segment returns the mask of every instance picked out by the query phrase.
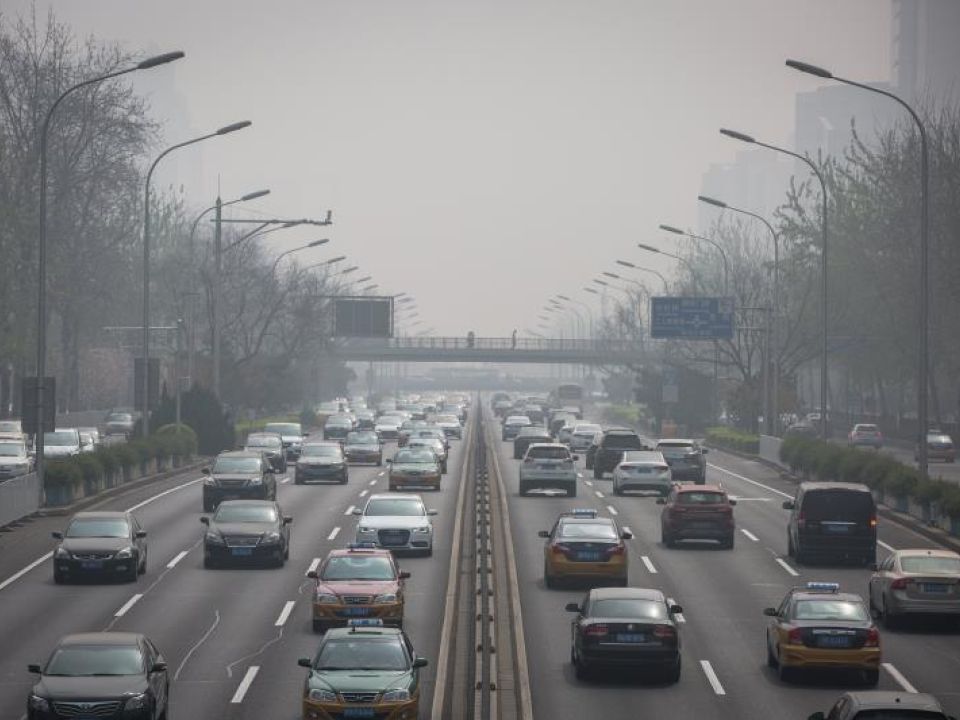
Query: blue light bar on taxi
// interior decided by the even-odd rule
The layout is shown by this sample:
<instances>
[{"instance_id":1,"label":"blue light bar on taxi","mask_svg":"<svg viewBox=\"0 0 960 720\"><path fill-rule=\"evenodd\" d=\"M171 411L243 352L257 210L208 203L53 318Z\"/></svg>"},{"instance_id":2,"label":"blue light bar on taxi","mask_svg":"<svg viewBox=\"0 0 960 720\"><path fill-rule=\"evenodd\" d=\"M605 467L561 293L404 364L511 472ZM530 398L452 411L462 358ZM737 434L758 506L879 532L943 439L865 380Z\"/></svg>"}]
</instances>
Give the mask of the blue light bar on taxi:
<instances>
[{"instance_id":1,"label":"blue light bar on taxi","mask_svg":"<svg viewBox=\"0 0 960 720\"><path fill-rule=\"evenodd\" d=\"M805 587L808 591L817 592L821 592L838 593L840 589L840 584L832 582L807 582Z\"/></svg>"},{"instance_id":2,"label":"blue light bar on taxi","mask_svg":"<svg viewBox=\"0 0 960 720\"><path fill-rule=\"evenodd\" d=\"M384 624L382 619L378 618L356 618L347 620L347 625L352 628L365 627L382 627Z\"/></svg>"}]
</instances>

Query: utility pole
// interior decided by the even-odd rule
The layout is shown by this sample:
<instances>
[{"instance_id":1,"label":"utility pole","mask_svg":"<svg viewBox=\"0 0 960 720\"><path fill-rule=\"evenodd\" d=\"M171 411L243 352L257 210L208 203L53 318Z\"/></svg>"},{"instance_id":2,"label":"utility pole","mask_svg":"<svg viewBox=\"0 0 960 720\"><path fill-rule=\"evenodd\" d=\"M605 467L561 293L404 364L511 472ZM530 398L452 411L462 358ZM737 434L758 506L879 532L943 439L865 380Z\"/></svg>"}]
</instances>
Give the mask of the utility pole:
<instances>
[{"instance_id":1,"label":"utility pole","mask_svg":"<svg viewBox=\"0 0 960 720\"><path fill-rule=\"evenodd\" d=\"M213 391L215 396L220 400L220 329L219 316L221 311L222 269L222 200L218 193L215 205L215 230L214 253L215 257L213 301L211 311L212 331Z\"/></svg>"}]
</instances>

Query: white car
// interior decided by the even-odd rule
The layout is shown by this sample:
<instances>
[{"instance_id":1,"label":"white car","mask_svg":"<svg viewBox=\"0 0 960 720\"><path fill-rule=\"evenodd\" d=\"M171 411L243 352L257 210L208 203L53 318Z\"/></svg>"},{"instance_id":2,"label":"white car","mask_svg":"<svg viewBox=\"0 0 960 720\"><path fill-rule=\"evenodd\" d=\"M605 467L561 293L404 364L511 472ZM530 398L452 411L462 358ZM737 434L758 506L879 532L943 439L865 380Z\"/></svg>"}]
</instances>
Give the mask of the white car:
<instances>
[{"instance_id":1,"label":"white car","mask_svg":"<svg viewBox=\"0 0 960 720\"><path fill-rule=\"evenodd\" d=\"M433 417L433 423L444 431L445 436L448 438L462 439L463 428L458 415L448 414L438 414Z\"/></svg>"},{"instance_id":2,"label":"white car","mask_svg":"<svg viewBox=\"0 0 960 720\"><path fill-rule=\"evenodd\" d=\"M54 432L44 433L44 459L60 459L79 455L82 450L82 443L79 431L75 428L56 428Z\"/></svg>"},{"instance_id":3,"label":"white car","mask_svg":"<svg viewBox=\"0 0 960 720\"><path fill-rule=\"evenodd\" d=\"M601 426L597 424L587 423L579 423L574 426L568 442L571 451L576 452L585 452L591 445L596 434L602 430Z\"/></svg>"},{"instance_id":4,"label":"white car","mask_svg":"<svg viewBox=\"0 0 960 720\"><path fill-rule=\"evenodd\" d=\"M382 415L376 420L374 430L378 433L382 440L395 440L398 438L401 426L405 419L403 416L391 413Z\"/></svg>"},{"instance_id":5,"label":"white car","mask_svg":"<svg viewBox=\"0 0 960 720\"><path fill-rule=\"evenodd\" d=\"M575 426L577 425L573 423L568 423L560 428L557 434L557 440L562 444L570 446L571 441Z\"/></svg>"},{"instance_id":6,"label":"white car","mask_svg":"<svg viewBox=\"0 0 960 720\"><path fill-rule=\"evenodd\" d=\"M433 526L430 517L435 516L438 511L426 508L419 494L371 494L363 509L356 508L353 513L359 517L355 538L357 543L374 543L378 546L392 550L420 552L428 556L432 555L433 545Z\"/></svg>"},{"instance_id":7,"label":"white car","mask_svg":"<svg viewBox=\"0 0 960 720\"><path fill-rule=\"evenodd\" d=\"M670 466L660 451L625 451L621 460L614 469L612 489L615 495L621 495L627 491L656 491L665 497L670 493L673 484Z\"/></svg>"},{"instance_id":8,"label":"white car","mask_svg":"<svg viewBox=\"0 0 960 720\"><path fill-rule=\"evenodd\" d=\"M22 440L0 438L0 481L26 474L33 470L33 459L28 452L26 445Z\"/></svg>"},{"instance_id":9,"label":"white car","mask_svg":"<svg viewBox=\"0 0 960 720\"><path fill-rule=\"evenodd\" d=\"M571 453L569 448L559 443L531 443L527 449L519 468L519 494L524 497L532 489L557 489L566 491L567 497L576 497L578 475L574 461L579 458Z\"/></svg>"}]
</instances>

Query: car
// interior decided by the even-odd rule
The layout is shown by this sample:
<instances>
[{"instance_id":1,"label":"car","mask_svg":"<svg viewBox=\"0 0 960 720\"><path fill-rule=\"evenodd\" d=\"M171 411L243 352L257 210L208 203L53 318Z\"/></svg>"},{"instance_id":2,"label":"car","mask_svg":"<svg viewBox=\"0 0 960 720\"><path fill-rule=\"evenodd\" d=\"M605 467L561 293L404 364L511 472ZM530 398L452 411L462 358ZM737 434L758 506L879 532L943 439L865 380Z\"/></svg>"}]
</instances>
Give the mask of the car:
<instances>
[{"instance_id":1,"label":"car","mask_svg":"<svg viewBox=\"0 0 960 720\"><path fill-rule=\"evenodd\" d=\"M444 448L445 452L449 453L451 445L449 438L441 428L437 426L428 424L422 427L418 427L411 432L410 438L434 438L440 441Z\"/></svg>"},{"instance_id":2,"label":"car","mask_svg":"<svg viewBox=\"0 0 960 720\"><path fill-rule=\"evenodd\" d=\"M426 448L417 448L413 449L401 448L396 453L392 459L387 461L390 466L388 477L388 487L391 492L413 487L423 487L439 491L441 487L442 468L441 463L434 450Z\"/></svg>"},{"instance_id":3,"label":"car","mask_svg":"<svg viewBox=\"0 0 960 720\"><path fill-rule=\"evenodd\" d=\"M546 413L542 405L534 402L525 402L523 410L523 414L527 416L533 423L539 424L543 424Z\"/></svg>"},{"instance_id":4,"label":"car","mask_svg":"<svg viewBox=\"0 0 960 720\"><path fill-rule=\"evenodd\" d=\"M845 692L826 713L819 711L808 716L808 720L873 720L906 718L910 720L954 720L948 716L939 702L933 695L924 693L895 691L873 690L869 691Z\"/></svg>"},{"instance_id":5,"label":"car","mask_svg":"<svg viewBox=\"0 0 960 720\"><path fill-rule=\"evenodd\" d=\"M640 451L632 450L624 452L620 463L614 468L612 478L612 490L615 495L622 495L628 491L655 491L664 496L669 494L673 486L671 468L660 451Z\"/></svg>"},{"instance_id":6,"label":"car","mask_svg":"<svg viewBox=\"0 0 960 720\"><path fill-rule=\"evenodd\" d=\"M353 718L414 719L419 717L420 690L420 670L428 665L427 660L416 654L409 639L401 629L385 627L375 619L353 619L346 628L333 628L324 635L314 658L300 658L298 664L309 671L304 683L302 701L302 716L304 720Z\"/></svg>"},{"instance_id":7,"label":"car","mask_svg":"<svg viewBox=\"0 0 960 720\"><path fill-rule=\"evenodd\" d=\"M353 431L348 433L344 441L343 453L349 463L369 463L381 467L383 463L383 447L379 437L375 431L369 430Z\"/></svg>"},{"instance_id":8,"label":"car","mask_svg":"<svg viewBox=\"0 0 960 720\"><path fill-rule=\"evenodd\" d=\"M571 454L569 448L558 443L532 443L528 447L520 464L519 475L519 494L524 497L532 490L554 489L565 490L567 497L576 497L578 474L574 463L579 457Z\"/></svg>"},{"instance_id":9,"label":"car","mask_svg":"<svg viewBox=\"0 0 960 720\"><path fill-rule=\"evenodd\" d=\"M11 420L0 420L0 441L13 440L26 442L26 436L22 429L22 421L17 419Z\"/></svg>"},{"instance_id":10,"label":"car","mask_svg":"<svg viewBox=\"0 0 960 720\"><path fill-rule=\"evenodd\" d=\"M323 428L323 439L327 441L334 440L343 441L354 428L353 420L349 416L342 414L329 416L325 422Z\"/></svg>"},{"instance_id":11,"label":"car","mask_svg":"<svg viewBox=\"0 0 960 720\"><path fill-rule=\"evenodd\" d=\"M612 472L621 460L625 450L647 450L651 449L639 436L635 431L625 428L610 428L605 431L594 456L593 465L593 475L595 479L601 479L606 472Z\"/></svg>"},{"instance_id":12,"label":"car","mask_svg":"<svg viewBox=\"0 0 960 720\"><path fill-rule=\"evenodd\" d=\"M940 460L947 463L955 463L956 455L955 447L951 436L938 429L932 429L927 432L926 436L927 456L928 460ZM919 448L915 449L914 460L919 461Z\"/></svg>"},{"instance_id":13,"label":"car","mask_svg":"<svg viewBox=\"0 0 960 720\"><path fill-rule=\"evenodd\" d=\"M122 435L128 437L132 436L135 427L136 419L132 412L114 411L107 414L103 423L106 435Z\"/></svg>"},{"instance_id":14,"label":"car","mask_svg":"<svg viewBox=\"0 0 960 720\"><path fill-rule=\"evenodd\" d=\"M541 426L532 425L521 427L513 441L513 458L518 460L522 458L530 444L535 443L551 443L553 439L547 430Z\"/></svg>"},{"instance_id":15,"label":"car","mask_svg":"<svg viewBox=\"0 0 960 720\"><path fill-rule=\"evenodd\" d=\"M262 432L269 433L275 433L281 436L281 438L287 459L294 462L299 457L303 441L306 436L300 423L294 422L271 422L264 425Z\"/></svg>"},{"instance_id":16,"label":"car","mask_svg":"<svg viewBox=\"0 0 960 720\"><path fill-rule=\"evenodd\" d=\"M900 549L889 554L876 568L869 581L868 588L869 607L875 618L880 616L887 627L895 627L901 618L911 615L925 615L952 616L955 621L960 621L960 554L950 550L932 549Z\"/></svg>"},{"instance_id":17,"label":"car","mask_svg":"<svg viewBox=\"0 0 960 720\"><path fill-rule=\"evenodd\" d=\"M783 508L791 511L787 527L787 539L788 555L801 564L814 559L851 559L869 567L876 562L877 532L877 509L871 490L864 484L836 482L801 482L794 499L783 502Z\"/></svg>"},{"instance_id":18,"label":"car","mask_svg":"<svg viewBox=\"0 0 960 720\"><path fill-rule=\"evenodd\" d=\"M603 431L595 433L588 448L587 449L584 454L585 469L592 470L597 451L602 443L603 435Z\"/></svg>"},{"instance_id":19,"label":"car","mask_svg":"<svg viewBox=\"0 0 960 720\"><path fill-rule=\"evenodd\" d=\"M52 432L45 432L43 436L44 440L43 454L45 459L61 459L78 456L81 452L83 444L79 432L76 428L57 428Z\"/></svg>"},{"instance_id":20,"label":"car","mask_svg":"<svg viewBox=\"0 0 960 720\"><path fill-rule=\"evenodd\" d=\"M709 451L694 440L676 439L662 439L657 441L656 449L661 452L670 467L673 480L677 482L691 482L703 485L706 481L706 460L705 456Z\"/></svg>"},{"instance_id":21,"label":"car","mask_svg":"<svg viewBox=\"0 0 960 720\"><path fill-rule=\"evenodd\" d=\"M493 412L496 417L505 417L506 415L513 406L512 402L509 397L496 400L493 403Z\"/></svg>"},{"instance_id":22,"label":"car","mask_svg":"<svg viewBox=\"0 0 960 720\"><path fill-rule=\"evenodd\" d=\"M848 435L848 445L851 447L870 447L878 450L882 448L883 444L883 436L878 426L874 424L862 424L855 424Z\"/></svg>"},{"instance_id":23,"label":"car","mask_svg":"<svg viewBox=\"0 0 960 720\"><path fill-rule=\"evenodd\" d=\"M77 429L80 435L81 441L81 452L94 452L100 445L100 437L99 430L94 427L82 427Z\"/></svg>"},{"instance_id":24,"label":"car","mask_svg":"<svg viewBox=\"0 0 960 720\"><path fill-rule=\"evenodd\" d=\"M397 442L399 447L403 447L416 429L427 427L427 424L425 420L406 419L401 425L398 433Z\"/></svg>"},{"instance_id":25,"label":"car","mask_svg":"<svg viewBox=\"0 0 960 720\"><path fill-rule=\"evenodd\" d=\"M681 641L677 617L682 615L682 607L668 601L660 590L639 588L594 588L587 593L581 603L568 603L564 609L577 615L571 625L571 661L578 679L586 679L594 669L629 668L663 673L669 682L674 683L680 681L682 662Z\"/></svg>"},{"instance_id":26,"label":"car","mask_svg":"<svg viewBox=\"0 0 960 720\"><path fill-rule=\"evenodd\" d=\"M571 428L576 425L578 421L575 415L568 413L558 412L551 415L548 422L548 428L552 437L559 439L560 431L565 427L570 426Z\"/></svg>"},{"instance_id":27,"label":"car","mask_svg":"<svg viewBox=\"0 0 960 720\"><path fill-rule=\"evenodd\" d=\"M376 425L376 413L371 410L362 409L356 411L356 426L358 430L374 430Z\"/></svg>"},{"instance_id":28,"label":"car","mask_svg":"<svg viewBox=\"0 0 960 720\"><path fill-rule=\"evenodd\" d=\"M506 441L514 439L522 427L529 426L533 424L527 416L523 415L510 415L505 417L502 427L502 440Z\"/></svg>"},{"instance_id":29,"label":"car","mask_svg":"<svg viewBox=\"0 0 960 720\"><path fill-rule=\"evenodd\" d=\"M247 498L267 500L276 500L277 486L274 471L265 455L261 452L225 451L217 456L212 467L204 467L201 472L204 476L202 496L204 512L212 512L220 501L225 500Z\"/></svg>"},{"instance_id":30,"label":"car","mask_svg":"<svg viewBox=\"0 0 960 720\"><path fill-rule=\"evenodd\" d=\"M438 414L433 417L433 421L438 427L442 429L447 438L454 438L458 440L462 440L463 434L463 428L459 416L455 414Z\"/></svg>"},{"instance_id":31,"label":"car","mask_svg":"<svg viewBox=\"0 0 960 720\"><path fill-rule=\"evenodd\" d=\"M314 592L312 623L314 632L324 632L331 627L346 625L350 619L360 617L378 618L386 625L402 627L404 615L404 582L411 574L400 570L391 552L372 543L362 544L351 544L348 548L331 550L318 569L308 572L308 577L317 581Z\"/></svg>"},{"instance_id":32,"label":"car","mask_svg":"<svg viewBox=\"0 0 960 720\"><path fill-rule=\"evenodd\" d=\"M762 612L769 618L766 633L767 665L777 671L781 681L789 681L798 670L821 669L832 671L851 670L861 673L865 684L874 687L879 680L881 657L880 635L861 597L857 594L840 592L839 583L809 582L804 586L791 588L777 608L769 607Z\"/></svg>"},{"instance_id":33,"label":"car","mask_svg":"<svg viewBox=\"0 0 960 720\"><path fill-rule=\"evenodd\" d=\"M426 508L420 495L408 493L402 494L386 494L378 493L370 496L362 509L358 508L354 509L353 514L359 516L355 539L356 543L373 543L377 546L395 551L406 551L422 553L428 556L432 555L433 545L433 525L430 518L438 514L436 510Z\"/></svg>"},{"instance_id":34,"label":"car","mask_svg":"<svg viewBox=\"0 0 960 720\"><path fill-rule=\"evenodd\" d=\"M341 484L347 484L349 479L348 464L340 444L335 442L323 442L321 443L306 443L302 446L300 455L295 466L294 483L299 485L318 480L335 480Z\"/></svg>"},{"instance_id":35,"label":"car","mask_svg":"<svg viewBox=\"0 0 960 720\"><path fill-rule=\"evenodd\" d=\"M11 437L0 438L0 482L32 472L34 468L34 459L27 447L24 440Z\"/></svg>"},{"instance_id":36,"label":"car","mask_svg":"<svg viewBox=\"0 0 960 720\"><path fill-rule=\"evenodd\" d=\"M277 433L260 432L248 434L243 450L250 452L261 452L266 456L275 472L286 473L288 465L287 456L283 444L282 437Z\"/></svg>"},{"instance_id":37,"label":"car","mask_svg":"<svg viewBox=\"0 0 960 720\"><path fill-rule=\"evenodd\" d=\"M134 514L121 511L88 511L76 513L72 518L63 532L57 531L51 534L58 542L52 556L53 578L56 585L86 577L117 579L133 582L146 572L148 551L147 534Z\"/></svg>"},{"instance_id":38,"label":"car","mask_svg":"<svg viewBox=\"0 0 960 720\"><path fill-rule=\"evenodd\" d=\"M227 500L221 502L212 516L199 519L206 528L203 539L204 555L204 568L211 568L229 562L268 562L280 568L289 557L291 516L285 516L276 500Z\"/></svg>"},{"instance_id":39,"label":"car","mask_svg":"<svg viewBox=\"0 0 960 720\"><path fill-rule=\"evenodd\" d=\"M401 426L404 421L404 417L394 414L384 414L379 417L375 424L374 429L383 440L397 440Z\"/></svg>"},{"instance_id":40,"label":"car","mask_svg":"<svg viewBox=\"0 0 960 720\"><path fill-rule=\"evenodd\" d=\"M27 699L27 720L56 720L60 718L93 718L122 717L126 720L160 720L168 717L169 683L167 663L155 644L143 634L124 632L91 632L64 636L58 642L44 665L30 664L27 670L38 676Z\"/></svg>"},{"instance_id":41,"label":"car","mask_svg":"<svg viewBox=\"0 0 960 720\"><path fill-rule=\"evenodd\" d=\"M443 415L453 415L458 418L460 425L462 426L466 424L468 412L466 404L446 402L440 406L439 413Z\"/></svg>"},{"instance_id":42,"label":"car","mask_svg":"<svg viewBox=\"0 0 960 720\"><path fill-rule=\"evenodd\" d=\"M557 441L568 446L571 444L574 429L578 423L576 419L568 421L558 429L556 436Z\"/></svg>"},{"instance_id":43,"label":"car","mask_svg":"<svg viewBox=\"0 0 960 720\"><path fill-rule=\"evenodd\" d=\"M585 452L590 446L596 433L602 430L600 425L592 423L575 423L569 438L569 445L572 451L580 453Z\"/></svg>"},{"instance_id":44,"label":"car","mask_svg":"<svg viewBox=\"0 0 960 720\"><path fill-rule=\"evenodd\" d=\"M550 531L539 531L538 536L546 540L543 550L544 562L544 583L547 588L555 588L563 580L585 580L593 583L604 581L626 587L628 580L628 559L625 541L632 538L632 533L621 529L613 518L601 517L593 509L579 509L560 514Z\"/></svg>"},{"instance_id":45,"label":"car","mask_svg":"<svg viewBox=\"0 0 960 720\"><path fill-rule=\"evenodd\" d=\"M788 426L785 431L785 437L797 436L798 437L816 437L819 433L818 429L813 425L805 421L799 421Z\"/></svg>"},{"instance_id":46,"label":"car","mask_svg":"<svg viewBox=\"0 0 960 720\"><path fill-rule=\"evenodd\" d=\"M735 523L733 512L736 500L729 497L724 489L717 485L676 484L665 498L658 498L657 503L664 505L661 514L661 536L663 544L670 549L679 541L688 540L717 540L722 548L733 549L735 542Z\"/></svg>"},{"instance_id":47,"label":"car","mask_svg":"<svg viewBox=\"0 0 960 720\"><path fill-rule=\"evenodd\" d=\"M404 448L409 449L425 448L431 450L435 454L441 469L441 474L447 474L448 470L448 456L447 451L442 442L437 438L433 436L427 436L423 437L411 437Z\"/></svg>"}]
</instances>

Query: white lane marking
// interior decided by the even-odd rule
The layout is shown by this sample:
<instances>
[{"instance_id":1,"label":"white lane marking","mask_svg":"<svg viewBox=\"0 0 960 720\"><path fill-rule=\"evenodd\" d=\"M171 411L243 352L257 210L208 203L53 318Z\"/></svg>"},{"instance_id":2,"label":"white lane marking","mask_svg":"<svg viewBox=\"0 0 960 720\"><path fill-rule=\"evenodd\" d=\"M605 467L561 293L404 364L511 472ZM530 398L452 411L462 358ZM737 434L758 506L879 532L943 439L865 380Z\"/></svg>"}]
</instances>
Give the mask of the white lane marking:
<instances>
[{"instance_id":1,"label":"white lane marking","mask_svg":"<svg viewBox=\"0 0 960 720\"><path fill-rule=\"evenodd\" d=\"M780 558L776 558L776 562L787 572L794 577L797 577L801 574L793 568L787 562Z\"/></svg>"},{"instance_id":2,"label":"white lane marking","mask_svg":"<svg viewBox=\"0 0 960 720\"><path fill-rule=\"evenodd\" d=\"M367 495L369 491L365 489L366 490L362 490L359 494L360 497L363 497Z\"/></svg>"},{"instance_id":3,"label":"white lane marking","mask_svg":"<svg viewBox=\"0 0 960 720\"><path fill-rule=\"evenodd\" d=\"M744 528L740 528L741 532L749 539L754 542L759 542L759 538L749 531Z\"/></svg>"},{"instance_id":4,"label":"white lane marking","mask_svg":"<svg viewBox=\"0 0 960 720\"><path fill-rule=\"evenodd\" d=\"M204 478L201 477L187 482L169 489L150 497L143 501L131 507L127 508L126 512L132 512L141 508L159 499L182 489L201 482Z\"/></svg>"},{"instance_id":5,"label":"white lane marking","mask_svg":"<svg viewBox=\"0 0 960 720\"><path fill-rule=\"evenodd\" d=\"M583 476L583 474L578 472L577 475L578 478L582 478Z\"/></svg>"},{"instance_id":6,"label":"white lane marking","mask_svg":"<svg viewBox=\"0 0 960 720\"><path fill-rule=\"evenodd\" d=\"M174 568L182 559L188 555L189 551L184 550L180 552L169 561L166 566L169 570L170 569Z\"/></svg>"},{"instance_id":7,"label":"white lane marking","mask_svg":"<svg viewBox=\"0 0 960 720\"><path fill-rule=\"evenodd\" d=\"M595 490L595 492L594 490L596 496L601 499L605 497L603 493Z\"/></svg>"},{"instance_id":8,"label":"white lane marking","mask_svg":"<svg viewBox=\"0 0 960 720\"><path fill-rule=\"evenodd\" d=\"M137 593L132 596L120 609L116 611L115 616L116 618L122 617L143 597L143 593Z\"/></svg>"},{"instance_id":9,"label":"white lane marking","mask_svg":"<svg viewBox=\"0 0 960 720\"><path fill-rule=\"evenodd\" d=\"M632 531L629 526L624 525L623 528L624 531L631 534L632 535L633 534Z\"/></svg>"},{"instance_id":10,"label":"white lane marking","mask_svg":"<svg viewBox=\"0 0 960 720\"><path fill-rule=\"evenodd\" d=\"M896 550L894 547L885 542L881 540L877 539L877 544L890 552L895 552Z\"/></svg>"},{"instance_id":11,"label":"white lane marking","mask_svg":"<svg viewBox=\"0 0 960 720\"><path fill-rule=\"evenodd\" d=\"M306 572L307 573L316 571L321 561L321 558L313 558Z\"/></svg>"},{"instance_id":12,"label":"white lane marking","mask_svg":"<svg viewBox=\"0 0 960 720\"><path fill-rule=\"evenodd\" d=\"M378 480L374 479L369 482L370 487L376 485L377 481Z\"/></svg>"},{"instance_id":13,"label":"white lane marking","mask_svg":"<svg viewBox=\"0 0 960 720\"><path fill-rule=\"evenodd\" d=\"M51 551L35 560L19 571L2 582L0 582L0 590L2 590L15 582L23 576L52 557L53 552Z\"/></svg>"},{"instance_id":14,"label":"white lane marking","mask_svg":"<svg viewBox=\"0 0 960 720\"><path fill-rule=\"evenodd\" d=\"M901 672L890 663L881 663L882 666L907 693L918 693L918 691L905 677Z\"/></svg>"},{"instance_id":15,"label":"white lane marking","mask_svg":"<svg viewBox=\"0 0 960 720\"><path fill-rule=\"evenodd\" d=\"M593 487L594 483L593 482L589 480L584 480L585 484L590 487Z\"/></svg>"},{"instance_id":16,"label":"white lane marking","mask_svg":"<svg viewBox=\"0 0 960 720\"><path fill-rule=\"evenodd\" d=\"M386 471L382 471L378 473L378 477L381 477L385 475L386 473Z\"/></svg>"},{"instance_id":17,"label":"white lane marking","mask_svg":"<svg viewBox=\"0 0 960 720\"><path fill-rule=\"evenodd\" d=\"M716 695L722 696L726 694L725 691L710 662L706 660L700 660L700 665L707 679Z\"/></svg>"},{"instance_id":18,"label":"white lane marking","mask_svg":"<svg viewBox=\"0 0 960 720\"><path fill-rule=\"evenodd\" d=\"M615 516L619 514L618 513L616 509L612 506L611 505L607 505L606 507L610 514Z\"/></svg>"},{"instance_id":19,"label":"white lane marking","mask_svg":"<svg viewBox=\"0 0 960 720\"><path fill-rule=\"evenodd\" d=\"M290 482L291 480L292 479L288 476L281 480L281 484L286 484Z\"/></svg>"},{"instance_id":20,"label":"white lane marking","mask_svg":"<svg viewBox=\"0 0 960 720\"><path fill-rule=\"evenodd\" d=\"M652 574L657 574L657 570L648 556L641 556L641 559L645 566L648 571Z\"/></svg>"},{"instance_id":21,"label":"white lane marking","mask_svg":"<svg viewBox=\"0 0 960 720\"><path fill-rule=\"evenodd\" d=\"M347 516L352 514L355 508L353 505L352 505L347 508L343 514Z\"/></svg>"},{"instance_id":22,"label":"white lane marking","mask_svg":"<svg viewBox=\"0 0 960 720\"><path fill-rule=\"evenodd\" d=\"M682 613L677 613L673 615L675 620L679 623L684 623L687 621ZM672 606L678 604L673 597L668 597L667 600L668 605Z\"/></svg>"},{"instance_id":23,"label":"white lane marking","mask_svg":"<svg viewBox=\"0 0 960 720\"><path fill-rule=\"evenodd\" d=\"M327 538L329 540L334 540L337 536L339 533L341 528L337 525L330 533Z\"/></svg>"},{"instance_id":24,"label":"white lane marking","mask_svg":"<svg viewBox=\"0 0 960 720\"><path fill-rule=\"evenodd\" d=\"M253 682L259 671L259 666L250 666L244 676L231 700L231 704L241 704L246 694Z\"/></svg>"},{"instance_id":25,"label":"white lane marking","mask_svg":"<svg viewBox=\"0 0 960 720\"><path fill-rule=\"evenodd\" d=\"M284 606L275 622L275 627L281 627L285 624L293 610L293 609L297 601L287 601Z\"/></svg>"},{"instance_id":26,"label":"white lane marking","mask_svg":"<svg viewBox=\"0 0 960 720\"><path fill-rule=\"evenodd\" d=\"M761 482L751 479L708 462L708 467L709 467L741 480L757 486L788 499L793 499L792 495L783 492Z\"/></svg>"}]
</instances>

